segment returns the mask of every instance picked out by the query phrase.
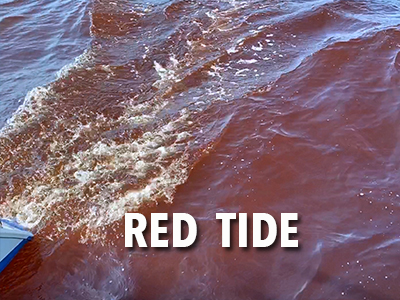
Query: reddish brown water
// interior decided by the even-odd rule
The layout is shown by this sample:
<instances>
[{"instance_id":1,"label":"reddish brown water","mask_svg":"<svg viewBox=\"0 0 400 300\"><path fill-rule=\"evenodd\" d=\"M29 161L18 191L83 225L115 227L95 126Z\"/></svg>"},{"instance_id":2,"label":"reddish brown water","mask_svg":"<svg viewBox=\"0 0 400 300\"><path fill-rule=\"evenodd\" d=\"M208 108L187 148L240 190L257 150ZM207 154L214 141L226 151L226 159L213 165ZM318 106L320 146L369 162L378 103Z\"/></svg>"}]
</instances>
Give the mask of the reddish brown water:
<instances>
[{"instance_id":1,"label":"reddish brown water","mask_svg":"<svg viewBox=\"0 0 400 300\"><path fill-rule=\"evenodd\" d=\"M90 3L66 1L43 2L2 1L0 6L1 62L1 123L9 118L0 135L0 216L15 219L31 229L37 235L0 275L0 299L400 299L400 226L399 220L400 186L400 54L400 13L397 1L221 1L95 1ZM188 250L125 249L124 244L124 212L138 211L148 216L153 212L187 212L196 218L199 228L197 243ZM281 212L298 212L301 219L297 224L300 249L282 250L279 242L267 249L238 249L238 224L233 225L232 249L221 248L221 224L214 219L217 212L271 213L278 221ZM77 56L75 52L82 53L75 62L59 71L55 79L49 75ZM17 111L18 101L32 88Z\"/></svg>"}]
</instances>

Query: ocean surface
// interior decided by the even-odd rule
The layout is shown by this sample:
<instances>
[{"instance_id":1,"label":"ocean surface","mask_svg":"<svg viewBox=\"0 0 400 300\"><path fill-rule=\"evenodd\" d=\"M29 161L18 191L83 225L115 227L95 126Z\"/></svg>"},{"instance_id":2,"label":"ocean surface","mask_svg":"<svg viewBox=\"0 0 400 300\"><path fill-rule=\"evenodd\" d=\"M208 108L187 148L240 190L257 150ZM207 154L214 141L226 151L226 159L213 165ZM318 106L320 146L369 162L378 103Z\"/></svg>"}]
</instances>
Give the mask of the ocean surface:
<instances>
[{"instance_id":1,"label":"ocean surface","mask_svg":"<svg viewBox=\"0 0 400 300\"><path fill-rule=\"evenodd\" d=\"M313 0L268 1L254 0L144 1L0 0L0 216L18 221L36 234L0 276L0 299L84 300L89 299L216 299L265 300L314 299L400 299L400 3L393 0ZM233 224L232 249L221 248L221 224L214 215L223 212L247 213L269 213L279 221L281 213L299 212L298 233L300 249L288 250L280 247L280 242L267 249L238 248L238 224ZM188 249L125 249L124 244L124 212L139 212L149 217L151 213L188 213L196 218L199 230L196 244Z\"/></svg>"}]
</instances>

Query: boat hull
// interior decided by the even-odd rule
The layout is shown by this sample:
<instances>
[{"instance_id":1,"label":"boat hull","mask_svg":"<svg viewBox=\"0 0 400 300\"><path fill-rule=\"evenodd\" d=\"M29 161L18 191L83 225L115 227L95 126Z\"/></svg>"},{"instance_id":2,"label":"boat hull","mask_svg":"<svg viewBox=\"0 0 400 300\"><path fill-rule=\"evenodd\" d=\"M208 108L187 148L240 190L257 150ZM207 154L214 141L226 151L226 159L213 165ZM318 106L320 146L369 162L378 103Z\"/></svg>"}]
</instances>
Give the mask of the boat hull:
<instances>
[{"instance_id":1,"label":"boat hull","mask_svg":"<svg viewBox=\"0 0 400 300\"><path fill-rule=\"evenodd\" d=\"M0 220L1 224L0 231L0 274L12 260L28 241L29 241L34 237L31 233L22 229L17 225L7 220Z\"/></svg>"}]
</instances>

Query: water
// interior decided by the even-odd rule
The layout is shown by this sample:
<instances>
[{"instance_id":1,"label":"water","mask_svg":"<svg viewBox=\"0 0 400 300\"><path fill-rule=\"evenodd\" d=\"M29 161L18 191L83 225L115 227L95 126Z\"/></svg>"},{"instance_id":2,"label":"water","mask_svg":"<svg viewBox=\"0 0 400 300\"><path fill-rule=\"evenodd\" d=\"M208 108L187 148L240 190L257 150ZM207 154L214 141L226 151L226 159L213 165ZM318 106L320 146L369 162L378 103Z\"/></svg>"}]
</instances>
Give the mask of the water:
<instances>
[{"instance_id":1,"label":"water","mask_svg":"<svg viewBox=\"0 0 400 300\"><path fill-rule=\"evenodd\" d=\"M399 294L399 164L399 85L400 15L397 1L154 1L95 1L91 2L55 1L42 3L13 1L1 2L0 11L2 46L1 65L0 213L3 217L14 218L37 234L36 239L25 247L0 278L1 299L386 299L397 299ZM214 219L217 212L268 212L278 219L281 212L297 212L301 217L298 227L301 249L289 251L276 246L268 249L222 249L220 223ZM124 249L124 212L139 211L148 217L151 212L189 213L197 219L199 231L196 245L187 250ZM237 223L233 228L233 245L238 243Z\"/></svg>"}]
</instances>

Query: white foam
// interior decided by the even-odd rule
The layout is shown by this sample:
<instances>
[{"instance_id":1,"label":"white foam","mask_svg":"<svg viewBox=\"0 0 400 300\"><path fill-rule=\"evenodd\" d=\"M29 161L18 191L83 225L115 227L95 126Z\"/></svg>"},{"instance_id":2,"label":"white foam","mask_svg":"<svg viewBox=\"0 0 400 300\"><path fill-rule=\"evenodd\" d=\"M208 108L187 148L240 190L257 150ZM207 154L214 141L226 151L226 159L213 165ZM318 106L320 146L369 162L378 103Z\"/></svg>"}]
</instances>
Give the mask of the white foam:
<instances>
[{"instance_id":1,"label":"white foam","mask_svg":"<svg viewBox=\"0 0 400 300\"><path fill-rule=\"evenodd\" d=\"M44 106L46 101L51 98L55 96L50 86L46 87L38 86L28 92L24 99L24 101L7 121L5 125L0 131L0 136L5 136L14 129L18 129L27 125L31 120L35 118L38 111Z\"/></svg>"},{"instance_id":2,"label":"white foam","mask_svg":"<svg viewBox=\"0 0 400 300\"><path fill-rule=\"evenodd\" d=\"M239 76L246 77L247 75L242 73L250 71L250 69L240 69L242 70L238 70L235 74L235 76Z\"/></svg>"},{"instance_id":3,"label":"white foam","mask_svg":"<svg viewBox=\"0 0 400 300\"><path fill-rule=\"evenodd\" d=\"M178 116L167 123L151 131L147 131L139 138L119 144L109 140L100 140L86 150L77 152L70 157L59 157L57 153L72 141L61 141L55 136L47 154L49 159L41 177L32 177L22 194L6 199L0 205L0 214L4 216L15 217L20 223L29 228L36 227L40 230L51 219L55 227L49 237L60 234L68 228L75 230L79 228L85 228L83 238L97 239L99 235L93 233L99 228L103 228L122 218L125 212L137 209L144 202L162 199L172 202L175 187L185 181L188 175L187 156L185 152L189 145L191 137L190 132L178 130L183 126L188 123L189 111L184 108ZM79 133L83 130L97 130L95 128L108 120L100 116L90 124L83 126L78 124L68 130L76 130L74 136L79 138ZM127 114L153 108L157 113L164 105L154 106L150 103L140 104L127 110ZM125 177L137 179L136 188L130 188L125 192L121 193L121 189L126 183ZM63 166L57 175L52 175L47 170L62 162ZM65 188L65 182L72 182L69 186ZM133 119L127 118L126 122L130 123ZM122 178L118 179L118 174L123 174ZM73 201L72 205L67 201Z\"/></svg>"},{"instance_id":4,"label":"white foam","mask_svg":"<svg viewBox=\"0 0 400 300\"><path fill-rule=\"evenodd\" d=\"M34 88L27 93L22 104L18 108L6 122L5 126L0 131L0 136L7 136L10 132L24 127L37 117L38 113L44 108L46 107L46 101L55 101L58 96L54 93L52 83L51 83L46 86L39 86ZM88 67L94 58L92 50L85 50L82 54L75 58L73 62L60 69L56 74L56 80L68 76L72 70L75 70Z\"/></svg>"},{"instance_id":5,"label":"white foam","mask_svg":"<svg viewBox=\"0 0 400 300\"><path fill-rule=\"evenodd\" d=\"M258 60L256 59L250 59L244 60L246 59L241 59L237 62L240 64L253 64L258 62Z\"/></svg>"},{"instance_id":6,"label":"white foam","mask_svg":"<svg viewBox=\"0 0 400 300\"><path fill-rule=\"evenodd\" d=\"M263 50L263 46L260 41L257 46L252 45L254 46L252 46L252 50L257 51L258 52Z\"/></svg>"},{"instance_id":7,"label":"white foam","mask_svg":"<svg viewBox=\"0 0 400 300\"><path fill-rule=\"evenodd\" d=\"M86 49L82 54L75 58L73 62L62 67L56 74L56 79L65 78L69 75L72 70L74 70L87 67L93 60L94 57L92 52L90 49ZM107 69L106 67L105 70Z\"/></svg>"},{"instance_id":8,"label":"white foam","mask_svg":"<svg viewBox=\"0 0 400 300\"><path fill-rule=\"evenodd\" d=\"M227 50L227 53L230 54L239 52L240 51L236 49L236 46L233 46Z\"/></svg>"},{"instance_id":9,"label":"white foam","mask_svg":"<svg viewBox=\"0 0 400 300\"><path fill-rule=\"evenodd\" d=\"M170 86L172 82L173 83L179 82L180 80L176 74L177 66L178 68L179 62L174 58L176 57L172 56L170 58L170 64L165 67L164 67L156 61L154 61L154 67L157 73L160 77L160 79L153 83L153 87L154 86L158 88L164 88Z\"/></svg>"}]
</instances>

